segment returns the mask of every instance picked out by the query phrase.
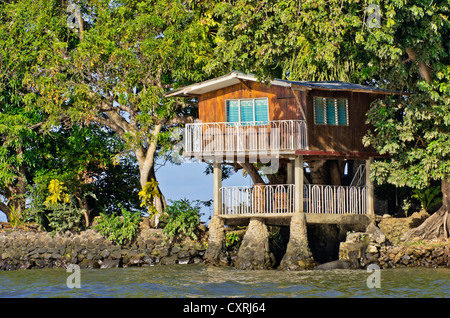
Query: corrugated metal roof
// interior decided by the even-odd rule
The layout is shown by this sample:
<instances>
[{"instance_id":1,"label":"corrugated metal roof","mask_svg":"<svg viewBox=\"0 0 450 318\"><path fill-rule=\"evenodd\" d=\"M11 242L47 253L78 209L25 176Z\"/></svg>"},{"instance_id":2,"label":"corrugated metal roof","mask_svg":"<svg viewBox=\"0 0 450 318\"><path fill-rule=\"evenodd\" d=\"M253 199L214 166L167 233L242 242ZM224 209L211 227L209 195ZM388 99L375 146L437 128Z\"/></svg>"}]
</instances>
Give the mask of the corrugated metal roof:
<instances>
[{"instance_id":1,"label":"corrugated metal roof","mask_svg":"<svg viewBox=\"0 0 450 318\"><path fill-rule=\"evenodd\" d=\"M270 85L274 85L288 87L296 87L297 89L308 90L315 89L341 91L351 91L386 94L406 94L401 92L388 90L365 85L339 81L294 81L275 79L270 81ZM257 81L257 77L253 74L247 74L237 71L233 71L227 75L197 83L169 92L165 94L166 97L177 96L194 96L237 84L243 81Z\"/></svg>"}]
</instances>

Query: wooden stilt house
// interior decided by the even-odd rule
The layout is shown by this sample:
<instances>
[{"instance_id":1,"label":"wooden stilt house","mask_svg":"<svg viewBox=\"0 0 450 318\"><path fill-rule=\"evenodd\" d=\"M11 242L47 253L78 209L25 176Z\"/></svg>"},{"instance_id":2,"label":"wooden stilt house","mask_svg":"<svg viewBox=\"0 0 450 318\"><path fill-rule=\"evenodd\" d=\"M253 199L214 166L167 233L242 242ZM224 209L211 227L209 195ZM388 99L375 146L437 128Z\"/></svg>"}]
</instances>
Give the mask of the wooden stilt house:
<instances>
[{"instance_id":1,"label":"wooden stilt house","mask_svg":"<svg viewBox=\"0 0 450 318\"><path fill-rule=\"evenodd\" d=\"M191 85L166 93L167 97L173 96L198 98L199 118L195 123L185 125L184 156L191 157L214 163L214 213L230 222L258 216L271 220L280 220L298 212L306 212L308 222L318 223L337 222L345 215L365 215L371 217L374 213L374 203L373 184L369 177L371 163L377 155L372 149L363 146L362 139L367 132L366 115L372 101L397 93L368 86L336 81L319 82L272 80L269 85L258 82L256 76L234 71L224 76ZM258 184L251 187L222 187L221 164L245 161L265 163L265 173L276 173L283 164L288 176L283 184ZM344 182L317 177L319 168L327 161L332 161L347 169L348 180ZM352 166L348 163L359 163Z\"/></svg>"}]
</instances>

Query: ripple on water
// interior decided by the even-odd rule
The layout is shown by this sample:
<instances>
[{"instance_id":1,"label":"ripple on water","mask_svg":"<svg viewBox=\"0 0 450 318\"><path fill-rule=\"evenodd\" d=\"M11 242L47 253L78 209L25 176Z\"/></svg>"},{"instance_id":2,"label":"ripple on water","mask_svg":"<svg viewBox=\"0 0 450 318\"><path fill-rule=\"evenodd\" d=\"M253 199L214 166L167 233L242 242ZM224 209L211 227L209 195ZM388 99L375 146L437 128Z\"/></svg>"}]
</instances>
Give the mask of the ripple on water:
<instances>
[{"instance_id":1,"label":"ripple on water","mask_svg":"<svg viewBox=\"0 0 450 318\"><path fill-rule=\"evenodd\" d=\"M62 269L27 270L8 272L0 272L0 297L197 297L361 297L450 297L450 269L408 268L380 270L381 289L368 288L366 282L370 273L360 270L305 271L298 272L276 271L243 271L230 268L222 268L199 265L175 265L138 268L100 269L91 269L81 270L81 289L69 289L65 283L70 274Z\"/></svg>"}]
</instances>

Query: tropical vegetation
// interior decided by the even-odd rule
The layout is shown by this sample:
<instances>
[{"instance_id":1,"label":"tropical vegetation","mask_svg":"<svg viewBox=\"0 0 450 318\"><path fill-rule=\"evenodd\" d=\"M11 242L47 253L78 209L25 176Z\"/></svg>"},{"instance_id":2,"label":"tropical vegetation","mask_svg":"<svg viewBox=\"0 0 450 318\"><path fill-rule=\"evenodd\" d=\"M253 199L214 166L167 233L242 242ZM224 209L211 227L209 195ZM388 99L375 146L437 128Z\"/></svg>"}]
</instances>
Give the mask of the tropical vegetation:
<instances>
[{"instance_id":1,"label":"tropical vegetation","mask_svg":"<svg viewBox=\"0 0 450 318\"><path fill-rule=\"evenodd\" d=\"M196 222L194 209L183 200L168 206L154 171L157 158L171 158L176 128L194 119L197 111L195 99L164 98L164 93L181 86L221 75L233 70L255 73L262 82L274 77L295 80L343 80L406 92L407 96L396 96L374 102L367 119L373 128L363 142L391 158L374 162L373 180L400 188L425 190L439 182L441 194L434 190L424 196L414 195L427 207L442 195L442 208L435 212L431 221L418 231L424 238L448 233L450 201L450 43L449 3L445 0L389 0L385 1L325 0L282 1L268 0L203 1L125 0L109 1L18 0L0 2L0 209L10 221L33 220L49 230L61 230L73 227L89 227L95 215L111 216L110 222L120 222L113 217L129 213L151 213L155 227L166 209L173 226L168 232L192 235L192 228L179 226L177 222ZM258 167L246 165L247 174L258 177ZM65 218L72 221L66 225L58 224ZM187 213L183 216L174 212L178 209ZM114 239L122 242L129 234Z\"/></svg>"}]
</instances>

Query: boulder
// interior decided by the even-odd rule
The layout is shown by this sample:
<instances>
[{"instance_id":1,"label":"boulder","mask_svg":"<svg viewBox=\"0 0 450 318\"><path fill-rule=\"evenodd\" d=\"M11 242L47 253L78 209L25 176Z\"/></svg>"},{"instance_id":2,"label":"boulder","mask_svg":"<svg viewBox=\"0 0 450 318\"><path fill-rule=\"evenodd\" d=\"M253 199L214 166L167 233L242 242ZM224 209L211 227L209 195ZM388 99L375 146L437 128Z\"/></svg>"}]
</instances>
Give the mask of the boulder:
<instances>
[{"instance_id":1,"label":"boulder","mask_svg":"<svg viewBox=\"0 0 450 318\"><path fill-rule=\"evenodd\" d=\"M319 265L314 268L316 270L325 270L344 269L356 269L360 268L360 264L358 260L356 259L345 259L340 260L337 260Z\"/></svg>"},{"instance_id":2,"label":"boulder","mask_svg":"<svg viewBox=\"0 0 450 318\"><path fill-rule=\"evenodd\" d=\"M366 232L369 236L370 241L373 241L380 245L385 243L386 241L386 236L374 223L370 223L366 229Z\"/></svg>"}]
</instances>

